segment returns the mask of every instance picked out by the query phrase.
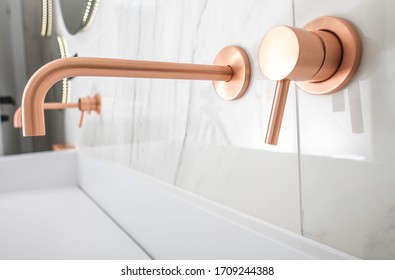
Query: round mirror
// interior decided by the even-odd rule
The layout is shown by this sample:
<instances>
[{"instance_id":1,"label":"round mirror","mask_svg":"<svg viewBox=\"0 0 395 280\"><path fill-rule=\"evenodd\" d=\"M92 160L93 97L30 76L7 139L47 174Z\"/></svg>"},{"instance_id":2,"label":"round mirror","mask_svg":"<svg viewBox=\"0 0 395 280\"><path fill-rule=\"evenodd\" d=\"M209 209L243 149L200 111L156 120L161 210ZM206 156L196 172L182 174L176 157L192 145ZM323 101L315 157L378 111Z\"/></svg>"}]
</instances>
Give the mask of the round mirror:
<instances>
[{"instance_id":1,"label":"round mirror","mask_svg":"<svg viewBox=\"0 0 395 280\"><path fill-rule=\"evenodd\" d=\"M46 50L44 57L44 64L49 62L57 59L69 57L71 56L69 50L68 44L66 38L62 36L53 34L53 36L48 40L46 40L45 50ZM71 82L69 78L65 78L55 84L52 88L52 94L47 96L51 99L46 102L57 102L68 103L70 98L71 88Z\"/></svg>"},{"instance_id":2,"label":"round mirror","mask_svg":"<svg viewBox=\"0 0 395 280\"><path fill-rule=\"evenodd\" d=\"M60 4L65 25L68 30L70 34L74 34L87 28L88 28L94 19L100 0L59 0Z\"/></svg>"},{"instance_id":3,"label":"round mirror","mask_svg":"<svg viewBox=\"0 0 395 280\"><path fill-rule=\"evenodd\" d=\"M99 5L100 0L58 0L62 13L63 20L65 25L67 29L70 34L75 34L89 27L93 21L95 17L96 11ZM49 37L52 35L53 25L54 20L53 17L54 11L53 4L53 0L41 0L41 37Z\"/></svg>"},{"instance_id":4,"label":"round mirror","mask_svg":"<svg viewBox=\"0 0 395 280\"><path fill-rule=\"evenodd\" d=\"M40 32L42 37L49 37L52 35L53 21L53 11L52 0L42 0L41 3L41 32Z\"/></svg>"},{"instance_id":5,"label":"round mirror","mask_svg":"<svg viewBox=\"0 0 395 280\"><path fill-rule=\"evenodd\" d=\"M62 103L67 103L70 101L71 87L71 83L70 78L64 78L62 81L62 90L61 88L62 96ZM66 39L62 36L57 36L57 42L59 53L61 58L70 57L69 53L68 46Z\"/></svg>"},{"instance_id":6,"label":"round mirror","mask_svg":"<svg viewBox=\"0 0 395 280\"><path fill-rule=\"evenodd\" d=\"M59 36L56 36L56 42L53 43L53 54L55 55L54 59L70 57L67 41L65 37L61 36L57 35ZM71 83L70 78L65 78L61 80L63 81L57 83L56 87L56 92L61 92L61 102L64 103L68 103L70 99L71 87Z\"/></svg>"}]
</instances>

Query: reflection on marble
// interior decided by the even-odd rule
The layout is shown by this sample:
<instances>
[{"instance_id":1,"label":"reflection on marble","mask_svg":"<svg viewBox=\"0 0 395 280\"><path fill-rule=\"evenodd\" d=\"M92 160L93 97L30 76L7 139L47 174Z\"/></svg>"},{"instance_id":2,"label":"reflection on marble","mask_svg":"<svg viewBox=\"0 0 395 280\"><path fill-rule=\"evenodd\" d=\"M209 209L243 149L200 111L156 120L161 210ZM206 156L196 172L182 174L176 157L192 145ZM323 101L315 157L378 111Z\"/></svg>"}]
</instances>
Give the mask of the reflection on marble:
<instances>
[{"instance_id":1,"label":"reflection on marble","mask_svg":"<svg viewBox=\"0 0 395 280\"><path fill-rule=\"evenodd\" d=\"M394 244L395 232L395 220L391 219L395 207L393 183L395 179L395 175L393 171L395 167L393 163L383 168L382 163L344 159L335 159L303 155L301 164L302 172L303 229L304 235L333 247L363 258L395 258Z\"/></svg>"},{"instance_id":2,"label":"reflection on marble","mask_svg":"<svg viewBox=\"0 0 395 280\"><path fill-rule=\"evenodd\" d=\"M178 171L175 184L185 189L259 218L276 225L280 220L283 227L291 230L296 229L300 226L299 215L299 200L294 198L299 196L298 181L298 174L295 169L295 154L263 151L226 146L206 144L199 142L188 142L184 147L182 163ZM286 176L281 175L286 172Z\"/></svg>"},{"instance_id":3,"label":"reflection on marble","mask_svg":"<svg viewBox=\"0 0 395 280\"><path fill-rule=\"evenodd\" d=\"M351 84L341 92L337 93L332 97L328 96L322 97L312 96L299 91L299 100L301 163L302 228L305 235L326 244L345 251L361 258L376 259L395 259L395 221L394 217L395 201L395 177L394 173L395 163L395 121L395 100L394 96L395 84L393 76L395 61L395 35L392 27L395 23L392 13L395 9L395 1L358 0L346 1L337 0L328 2L311 0L295 0L295 21L299 26L316 17L324 15L334 15L346 18L357 26L362 37L363 47L363 55L360 68ZM336 109L344 102L343 110L332 110L332 101L336 102Z\"/></svg>"}]
</instances>

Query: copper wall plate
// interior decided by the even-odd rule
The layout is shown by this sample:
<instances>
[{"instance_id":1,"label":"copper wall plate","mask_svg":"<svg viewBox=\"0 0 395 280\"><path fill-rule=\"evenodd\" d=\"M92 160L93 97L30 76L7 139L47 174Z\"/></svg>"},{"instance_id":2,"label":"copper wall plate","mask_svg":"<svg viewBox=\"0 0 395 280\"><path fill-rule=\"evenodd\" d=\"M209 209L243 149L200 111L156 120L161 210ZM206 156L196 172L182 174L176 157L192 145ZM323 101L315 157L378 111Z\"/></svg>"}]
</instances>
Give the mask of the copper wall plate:
<instances>
[{"instance_id":1,"label":"copper wall plate","mask_svg":"<svg viewBox=\"0 0 395 280\"><path fill-rule=\"evenodd\" d=\"M341 18L329 16L325 16L313 20L305 25L303 28L310 31L319 31L317 30L327 31L335 34L340 41L342 46L342 60L338 69L329 79L320 82L302 81L296 83L299 88L308 93L318 95L323 95L332 93L340 90L346 86L353 77L359 65L362 52L362 46L359 35L354 26L349 22Z\"/></svg>"},{"instance_id":2,"label":"copper wall plate","mask_svg":"<svg viewBox=\"0 0 395 280\"><path fill-rule=\"evenodd\" d=\"M228 100L234 100L240 98L247 90L250 79L250 64L249 59L246 53L242 48L234 46L229 46L222 49L217 55L214 62L214 65L226 65L230 66L233 72L232 77L229 81L213 81L213 85L217 94L223 99Z\"/></svg>"}]
</instances>

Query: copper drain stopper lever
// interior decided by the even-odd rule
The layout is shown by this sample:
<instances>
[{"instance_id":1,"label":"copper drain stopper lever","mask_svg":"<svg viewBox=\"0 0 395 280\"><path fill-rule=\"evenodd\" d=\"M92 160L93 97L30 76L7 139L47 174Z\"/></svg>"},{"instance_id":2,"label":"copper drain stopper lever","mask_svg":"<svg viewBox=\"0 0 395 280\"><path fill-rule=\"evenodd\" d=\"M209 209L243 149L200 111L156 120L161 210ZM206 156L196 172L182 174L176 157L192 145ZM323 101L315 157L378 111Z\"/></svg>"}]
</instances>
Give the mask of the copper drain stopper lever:
<instances>
[{"instance_id":1,"label":"copper drain stopper lever","mask_svg":"<svg viewBox=\"0 0 395 280\"><path fill-rule=\"evenodd\" d=\"M260 45L258 58L261 71L268 79L277 81L270 117L265 142L272 145L277 145L289 87L290 81L296 81L297 86L308 93L320 95L334 93L347 85L357 70L361 56L361 44L359 36L353 25L349 22L343 19L335 17L320 17L310 22L303 28L299 28L287 26L278 26L270 30L264 37Z\"/></svg>"}]
</instances>

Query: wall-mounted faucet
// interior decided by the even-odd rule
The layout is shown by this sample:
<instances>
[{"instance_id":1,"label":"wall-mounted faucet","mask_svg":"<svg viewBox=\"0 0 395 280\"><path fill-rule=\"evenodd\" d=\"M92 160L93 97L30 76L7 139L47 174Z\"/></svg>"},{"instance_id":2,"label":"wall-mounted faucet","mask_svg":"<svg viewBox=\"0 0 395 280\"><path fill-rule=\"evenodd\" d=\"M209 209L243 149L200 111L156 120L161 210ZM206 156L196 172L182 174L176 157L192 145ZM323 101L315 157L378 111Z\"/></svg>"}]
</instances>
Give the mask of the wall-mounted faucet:
<instances>
[{"instance_id":1,"label":"wall-mounted faucet","mask_svg":"<svg viewBox=\"0 0 395 280\"><path fill-rule=\"evenodd\" d=\"M349 22L340 18L327 16L315 19L302 28L298 28L287 26L278 26L269 31L264 37L259 48L259 63L261 71L267 78L277 81L265 142L272 145L277 145L290 81L296 81L297 86L308 93L321 95L333 93L340 90L348 84L354 75L359 65L362 50L360 38L354 26Z\"/></svg>"},{"instance_id":2,"label":"wall-mounted faucet","mask_svg":"<svg viewBox=\"0 0 395 280\"><path fill-rule=\"evenodd\" d=\"M96 76L119 77L150 78L175 79L206 80L211 80L215 89L219 96L226 100L233 100L241 97L247 89L250 77L250 65L248 57L244 50L238 47L232 46L227 46L218 53L213 65L188 64L180 63L161 62L117 59L101 58L84 58L80 57L66 58L55 60L45 65L35 72L26 85L23 95L22 102L22 110L23 136L34 136L45 135L44 108L44 99L50 87L58 81L64 78L78 76Z\"/></svg>"},{"instance_id":3,"label":"wall-mounted faucet","mask_svg":"<svg viewBox=\"0 0 395 280\"><path fill-rule=\"evenodd\" d=\"M100 115L101 105L101 99L99 93L94 96L90 97L90 96L78 99L78 103L62 103L58 102L44 103L42 107L46 110L53 110L73 108L78 108L81 112L80 116L79 125L77 126L81 127L82 125L84 114L86 111L89 115L93 111ZM13 123L15 128L22 128L22 109L20 106L14 113Z\"/></svg>"}]
</instances>

